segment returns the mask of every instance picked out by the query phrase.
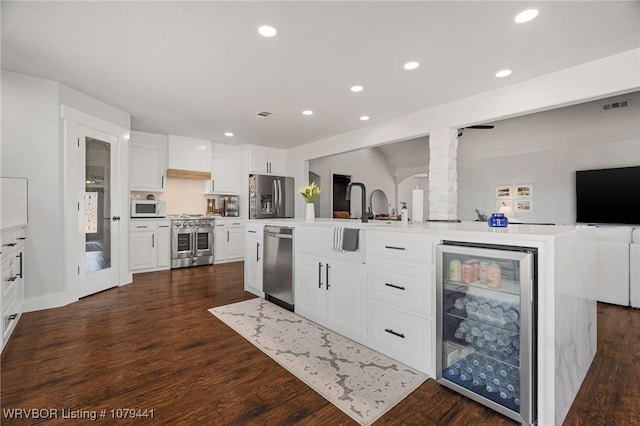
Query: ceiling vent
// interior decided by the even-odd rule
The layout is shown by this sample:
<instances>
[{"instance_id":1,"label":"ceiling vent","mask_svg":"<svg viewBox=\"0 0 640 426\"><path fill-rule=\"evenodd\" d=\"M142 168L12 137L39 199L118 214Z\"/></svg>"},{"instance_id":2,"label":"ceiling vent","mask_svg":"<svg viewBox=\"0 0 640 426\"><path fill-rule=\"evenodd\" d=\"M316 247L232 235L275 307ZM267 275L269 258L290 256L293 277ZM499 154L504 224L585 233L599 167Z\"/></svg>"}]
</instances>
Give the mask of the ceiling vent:
<instances>
[{"instance_id":1,"label":"ceiling vent","mask_svg":"<svg viewBox=\"0 0 640 426\"><path fill-rule=\"evenodd\" d=\"M266 111L267 110L262 110L255 114L255 117L261 119L265 119L272 115L272 112Z\"/></svg>"},{"instance_id":2,"label":"ceiling vent","mask_svg":"<svg viewBox=\"0 0 640 426\"><path fill-rule=\"evenodd\" d=\"M624 101L615 102L610 104L607 104L603 105L603 110L608 110L626 107L628 106L628 101L624 100Z\"/></svg>"}]
</instances>

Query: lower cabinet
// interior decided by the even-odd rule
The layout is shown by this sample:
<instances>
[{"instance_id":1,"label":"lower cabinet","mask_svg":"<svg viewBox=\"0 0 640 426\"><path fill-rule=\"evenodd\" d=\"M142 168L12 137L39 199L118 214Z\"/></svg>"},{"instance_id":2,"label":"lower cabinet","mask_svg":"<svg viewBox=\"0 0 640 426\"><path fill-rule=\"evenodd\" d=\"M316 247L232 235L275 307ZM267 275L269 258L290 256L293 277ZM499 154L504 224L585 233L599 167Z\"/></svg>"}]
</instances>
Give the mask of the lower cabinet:
<instances>
[{"instance_id":1,"label":"lower cabinet","mask_svg":"<svg viewBox=\"0 0 640 426\"><path fill-rule=\"evenodd\" d=\"M214 255L215 263L219 263L239 261L243 260L244 256L245 236L245 225L243 220L230 220L224 219L222 220L216 219L215 224L214 247Z\"/></svg>"},{"instance_id":2,"label":"lower cabinet","mask_svg":"<svg viewBox=\"0 0 640 426\"><path fill-rule=\"evenodd\" d=\"M384 354L423 372L432 372L434 369L431 352L433 348L433 342L435 337L432 332L432 321L405 313L377 303L370 303L369 339L368 346Z\"/></svg>"},{"instance_id":3,"label":"lower cabinet","mask_svg":"<svg viewBox=\"0 0 640 426\"><path fill-rule=\"evenodd\" d=\"M140 219L136 220L131 220L130 229L130 269L133 273L165 270L170 268L170 221L166 219Z\"/></svg>"},{"instance_id":4,"label":"lower cabinet","mask_svg":"<svg viewBox=\"0 0 640 426\"><path fill-rule=\"evenodd\" d=\"M0 340L3 349L17 324L23 309L25 277L25 250L26 228L20 228L2 232L1 241L2 241L1 268L2 283L0 291L0 316L3 320L0 328L2 333Z\"/></svg>"},{"instance_id":5,"label":"lower cabinet","mask_svg":"<svg viewBox=\"0 0 640 426\"><path fill-rule=\"evenodd\" d=\"M338 260L310 255L297 254L296 259L295 284L295 309L297 313L334 331L361 343L366 344L367 340L367 275L365 265L358 263L343 262Z\"/></svg>"},{"instance_id":6,"label":"lower cabinet","mask_svg":"<svg viewBox=\"0 0 640 426\"><path fill-rule=\"evenodd\" d=\"M257 224L247 224L246 228L245 237L244 274L244 289L260 297L264 297L262 281L263 269L263 260L262 256L263 250L263 225Z\"/></svg>"}]
</instances>

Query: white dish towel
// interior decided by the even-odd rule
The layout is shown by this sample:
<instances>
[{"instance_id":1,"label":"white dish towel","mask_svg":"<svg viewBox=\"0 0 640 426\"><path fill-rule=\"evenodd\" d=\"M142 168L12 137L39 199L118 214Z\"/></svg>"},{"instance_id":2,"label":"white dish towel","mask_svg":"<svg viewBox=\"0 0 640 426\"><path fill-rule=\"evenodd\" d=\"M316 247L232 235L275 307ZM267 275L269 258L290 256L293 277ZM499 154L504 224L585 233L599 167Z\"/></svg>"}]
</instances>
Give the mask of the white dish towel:
<instances>
[{"instance_id":1,"label":"white dish towel","mask_svg":"<svg viewBox=\"0 0 640 426\"><path fill-rule=\"evenodd\" d=\"M335 228L334 226L333 243L333 251L339 252L343 251L342 247L343 239L343 235L344 227L340 226L336 226Z\"/></svg>"}]
</instances>

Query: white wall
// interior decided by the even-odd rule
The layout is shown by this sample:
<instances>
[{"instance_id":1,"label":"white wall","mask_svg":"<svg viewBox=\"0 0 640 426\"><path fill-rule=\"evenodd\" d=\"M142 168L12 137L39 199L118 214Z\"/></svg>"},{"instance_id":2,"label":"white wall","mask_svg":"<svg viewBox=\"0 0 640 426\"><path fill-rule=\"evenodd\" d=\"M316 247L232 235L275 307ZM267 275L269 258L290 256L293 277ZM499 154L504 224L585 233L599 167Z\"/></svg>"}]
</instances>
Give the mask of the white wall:
<instances>
[{"instance_id":1,"label":"white wall","mask_svg":"<svg viewBox=\"0 0 640 426\"><path fill-rule=\"evenodd\" d=\"M640 90L640 49L634 49L627 52L601 59L494 90L428 109L354 131L338 135L288 150L288 174L295 177L296 181L304 181L308 170L307 161L312 159L387 143L421 137L439 129L464 127L468 125L504 119L580 103L609 96ZM304 203L299 199L296 203L296 217L304 216Z\"/></svg>"},{"instance_id":2,"label":"white wall","mask_svg":"<svg viewBox=\"0 0 640 426\"><path fill-rule=\"evenodd\" d=\"M65 219L64 214L64 131L61 118L61 104L65 105L111 122L126 129L130 128L130 115L56 82L2 70L2 175L26 177L28 181L29 223L25 257L26 267L25 284L25 311L63 305L74 299L70 294L65 273L67 259L64 250ZM127 155L129 149L125 148L122 155ZM128 176L122 176L128 186ZM124 220L123 227L127 227L128 220ZM120 158L126 167L126 158Z\"/></svg>"},{"instance_id":3,"label":"white wall","mask_svg":"<svg viewBox=\"0 0 640 426\"><path fill-rule=\"evenodd\" d=\"M400 213L401 203L406 201L410 220L415 220L413 213L413 190L417 187L423 190L423 201L422 205L423 211L423 220L426 221L429 217L429 200L428 196L429 188L428 177L410 176L398 184L398 205L397 212Z\"/></svg>"},{"instance_id":4,"label":"white wall","mask_svg":"<svg viewBox=\"0 0 640 426\"><path fill-rule=\"evenodd\" d=\"M28 216L29 224L25 249L25 299L48 294L65 292L64 226L62 199L63 187L63 163L60 131L58 92L59 86L56 82L31 77L2 70L2 175L28 178Z\"/></svg>"},{"instance_id":5,"label":"white wall","mask_svg":"<svg viewBox=\"0 0 640 426\"><path fill-rule=\"evenodd\" d=\"M332 201L332 174L342 174L351 176L351 181L364 183L366 187L367 207L369 203L369 196L373 190L380 189L385 192L390 203L395 206L395 178L393 172L380 152L375 149L364 149L339 155L315 159L309 163L309 169L321 176L322 186L325 190L320 196L319 200L320 206L320 217L328 218L332 217L331 205ZM361 190L357 187L352 190L351 207L352 217L361 217Z\"/></svg>"},{"instance_id":6,"label":"white wall","mask_svg":"<svg viewBox=\"0 0 640 426\"><path fill-rule=\"evenodd\" d=\"M476 220L475 208L488 213L495 211L495 185L532 183L534 187L533 212L516 212L516 218L526 222L549 222L559 224L575 224L575 171L579 170L640 165L640 92L605 99L497 122L493 130L467 130L459 140L458 157L458 215L461 220ZM621 100L629 100L629 107L605 111L601 105Z\"/></svg>"}]
</instances>

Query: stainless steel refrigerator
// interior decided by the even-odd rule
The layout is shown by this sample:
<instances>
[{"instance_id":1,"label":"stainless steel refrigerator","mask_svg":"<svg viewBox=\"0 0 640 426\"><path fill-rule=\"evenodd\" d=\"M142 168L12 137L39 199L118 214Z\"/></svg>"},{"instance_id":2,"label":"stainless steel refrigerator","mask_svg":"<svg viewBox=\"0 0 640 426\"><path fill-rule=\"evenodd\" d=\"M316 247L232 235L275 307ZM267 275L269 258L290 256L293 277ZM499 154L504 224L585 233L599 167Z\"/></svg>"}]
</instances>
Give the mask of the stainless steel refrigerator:
<instances>
[{"instance_id":1,"label":"stainless steel refrigerator","mask_svg":"<svg viewBox=\"0 0 640 426\"><path fill-rule=\"evenodd\" d=\"M295 193L293 177L253 174L249 174L249 219L256 219L281 218L290 218L294 217L294 201Z\"/></svg>"},{"instance_id":2,"label":"stainless steel refrigerator","mask_svg":"<svg viewBox=\"0 0 640 426\"><path fill-rule=\"evenodd\" d=\"M537 266L537 249L524 247L477 244L445 241L437 247L437 355L436 378L439 383L525 425L535 424L537 416L537 356L536 326Z\"/></svg>"}]
</instances>

